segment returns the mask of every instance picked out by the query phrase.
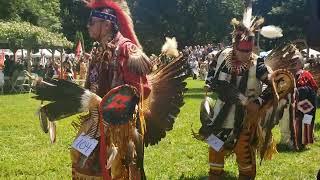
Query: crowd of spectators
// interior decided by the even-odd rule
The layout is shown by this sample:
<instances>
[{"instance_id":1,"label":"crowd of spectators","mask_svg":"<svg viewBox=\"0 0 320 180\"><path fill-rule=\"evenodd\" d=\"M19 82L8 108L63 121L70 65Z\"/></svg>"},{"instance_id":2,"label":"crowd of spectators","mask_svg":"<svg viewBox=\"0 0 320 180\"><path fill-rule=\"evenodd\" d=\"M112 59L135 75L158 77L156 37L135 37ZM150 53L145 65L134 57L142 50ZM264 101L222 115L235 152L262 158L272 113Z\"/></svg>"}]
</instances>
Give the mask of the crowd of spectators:
<instances>
[{"instance_id":1,"label":"crowd of spectators","mask_svg":"<svg viewBox=\"0 0 320 180\"><path fill-rule=\"evenodd\" d=\"M61 63L60 57L54 59L50 58L45 61L42 61L41 58L33 58L29 65L31 69L28 69L28 59L19 58L16 60L14 60L14 56L10 56L6 55L2 64L0 68L0 83L2 86L9 86L9 90L16 81L19 76L26 76L26 71L33 75L37 77L48 78L60 78L65 79L71 81L80 80L80 85L82 85L86 76L86 73L89 59L85 56L81 56L77 58L66 56L65 60Z\"/></svg>"},{"instance_id":2,"label":"crowd of spectators","mask_svg":"<svg viewBox=\"0 0 320 180\"><path fill-rule=\"evenodd\" d=\"M185 58L187 58L189 66L189 72L193 78L194 79L200 78L201 80L205 80L207 76L209 68L209 66L213 61L215 56L222 48L222 47L219 43L219 45L208 44L203 46L198 45L194 46L186 46L182 51L184 55Z\"/></svg>"}]
</instances>

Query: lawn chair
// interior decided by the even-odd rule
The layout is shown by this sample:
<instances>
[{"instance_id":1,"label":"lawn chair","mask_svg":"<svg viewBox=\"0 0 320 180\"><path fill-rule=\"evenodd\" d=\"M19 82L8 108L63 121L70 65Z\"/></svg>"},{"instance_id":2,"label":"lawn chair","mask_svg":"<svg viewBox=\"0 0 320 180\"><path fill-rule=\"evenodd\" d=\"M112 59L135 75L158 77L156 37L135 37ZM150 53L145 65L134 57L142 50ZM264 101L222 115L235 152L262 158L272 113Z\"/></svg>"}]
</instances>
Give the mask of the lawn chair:
<instances>
[{"instance_id":1,"label":"lawn chair","mask_svg":"<svg viewBox=\"0 0 320 180\"><path fill-rule=\"evenodd\" d=\"M28 89L29 87L28 92L30 90L30 84L27 84L26 81L26 79L27 81L26 76L22 75L24 76L18 76L18 77L15 81L14 83L13 81L11 92L15 92L17 93L19 92L20 93L28 91L26 90L25 87L28 87Z\"/></svg>"}]
</instances>

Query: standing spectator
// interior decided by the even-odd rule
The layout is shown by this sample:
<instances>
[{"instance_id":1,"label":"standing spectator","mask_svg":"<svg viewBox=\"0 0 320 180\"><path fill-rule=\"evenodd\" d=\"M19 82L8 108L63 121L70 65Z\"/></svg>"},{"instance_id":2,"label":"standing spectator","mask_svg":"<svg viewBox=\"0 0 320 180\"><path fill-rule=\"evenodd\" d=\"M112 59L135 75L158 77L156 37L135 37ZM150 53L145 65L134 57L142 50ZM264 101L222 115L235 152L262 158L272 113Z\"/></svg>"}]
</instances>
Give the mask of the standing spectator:
<instances>
[{"instance_id":1,"label":"standing spectator","mask_svg":"<svg viewBox=\"0 0 320 180\"><path fill-rule=\"evenodd\" d=\"M0 55L0 85L1 93L3 93L4 79L4 75L3 71L4 67L4 54Z\"/></svg>"},{"instance_id":2,"label":"standing spectator","mask_svg":"<svg viewBox=\"0 0 320 180\"><path fill-rule=\"evenodd\" d=\"M11 56L6 55L5 58L6 59L4 63L4 71L3 69L4 76L7 76L12 77L14 69L15 63L13 57Z\"/></svg>"},{"instance_id":3,"label":"standing spectator","mask_svg":"<svg viewBox=\"0 0 320 180\"><path fill-rule=\"evenodd\" d=\"M80 80L85 80L87 75L87 72L88 68L84 58L81 58L79 64L80 67L78 68L80 68L79 71ZM82 84L83 83L79 84L82 85Z\"/></svg>"},{"instance_id":4,"label":"standing spectator","mask_svg":"<svg viewBox=\"0 0 320 180\"><path fill-rule=\"evenodd\" d=\"M54 69L53 64L51 61L50 63L46 65L45 70L45 77L48 78L53 78L54 73L55 73Z\"/></svg>"},{"instance_id":5,"label":"standing spectator","mask_svg":"<svg viewBox=\"0 0 320 180\"><path fill-rule=\"evenodd\" d=\"M68 61L65 61L63 65L64 69L64 79L71 81L74 81L74 77L73 66L71 61L67 60Z\"/></svg>"},{"instance_id":6,"label":"standing spectator","mask_svg":"<svg viewBox=\"0 0 320 180\"><path fill-rule=\"evenodd\" d=\"M53 69L54 69L54 73L53 77L57 78L62 79L61 74L61 65L58 63L54 62Z\"/></svg>"},{"instance_id":7,"label":"standing spectator","mask_svg":"<svg viewBox=\"0 0 320 180\"><path fill-rule=\"evenodd\" d=\"M190 61L189 64L190 66L193 79L196 80L199 75L199 65L197 60L192 60L194 61Z\"/></svg>"}]
</instances>

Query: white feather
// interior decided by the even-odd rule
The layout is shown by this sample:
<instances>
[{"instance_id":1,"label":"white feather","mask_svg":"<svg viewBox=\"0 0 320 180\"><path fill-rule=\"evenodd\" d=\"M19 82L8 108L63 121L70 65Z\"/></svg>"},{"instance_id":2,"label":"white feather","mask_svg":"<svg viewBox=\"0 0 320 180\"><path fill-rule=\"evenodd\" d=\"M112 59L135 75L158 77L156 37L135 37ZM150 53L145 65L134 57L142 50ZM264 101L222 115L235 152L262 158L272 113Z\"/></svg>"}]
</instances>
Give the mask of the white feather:
<instances>
[{"instance_id":1,"label":"white feather","mask_svg":"<svg viewBox=\"0 0 320 180\"><path fill-rule=\"evenodd\" d=\"M206 112L207 110L207 114L210 114L210 106L208 101L207 102L206 100L204 105Z\"/></svg>"},{"instance_id":2,"label":"white feather","mask_svg":"<svg viewBox=\"0 0 320 180\"><path fill-rule=\"evenodd\" d=\"M94 107L92 106L98 106L98 105L101 100L101 98L94 93L93 93L88 90L87 89L81 97L81 106L79 110L79 112L84 112L88 111Z\"/></svg>"},{"instance_id":3,"label":"white feather","mask_svg":"<svg viewBox=\"0 0 320 180\"><path fill-rule=\"evenodd\" d=\"M118 153L118 149L113 143L109 151L108 152L107 168L108 169L110 169L113 163L113 162L115 159Z\"/></svg>"},{"instance_id":4,"label":"white feather","mask_svg":"<svg viewBox=\"0 0 320 180\"><path fill-rule=\"evenodd\" d=\"M248 28L248 30L251 26L252 22L251 23L252 17L252 7L247 7L247 9L245 11L243 15L243 22L244 26Z\"/></svg>"},{"instance_id":5,"label":"white feather","mask_svg":"<svg viewBox=\"0 0 320 180\"><path fill-rule=\"evenodd\" d=\"M281 28L273 25L268 25L270 26L266 26L262 27L261 32L260 30L260 34L267 38L273 39L282 37L284 35L282 34L283 30Z\"/></svg>"},{"instance_id":6,"label":"white feather","mask_svg":"<svg viewBox=\"0 0 320 180\"><path fill-rule=\"evenodd\" d=\"M243 21L242 21L244 26L249 29L250 29L250 28L252 24L251 25L252 21L251 23L252 17L252 5L253 1L252 3L253 0L245 0L244 5L245 3L245 7L243 15Z\"/></svg>"},{"instance_id":7,"label":"white feather","mask_svg":"<svg viewBox=\"0 0 320 180\"><path fill-rule=\"evenodd\" d=\"M161 52L169 56L175 57L179 56L179 53L177 49L178 48L178 44L175 37L171 38L166 37L166 41L162 47Z\"/></svg>"}]
</instances>

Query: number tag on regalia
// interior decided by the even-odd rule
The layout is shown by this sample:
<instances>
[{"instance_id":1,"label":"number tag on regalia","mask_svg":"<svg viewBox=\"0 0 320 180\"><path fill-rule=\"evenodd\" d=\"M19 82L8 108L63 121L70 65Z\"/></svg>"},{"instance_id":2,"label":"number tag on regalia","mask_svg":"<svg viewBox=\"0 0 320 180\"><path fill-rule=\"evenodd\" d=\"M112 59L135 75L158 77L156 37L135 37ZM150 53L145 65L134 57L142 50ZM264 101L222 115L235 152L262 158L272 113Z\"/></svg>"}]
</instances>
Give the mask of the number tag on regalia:
<instances>
[{"instance_id":1,"label":"number tag on regalia","mask_svg":"<svg viewBox=\"0 0 320 180\"><path fill-rule=\"evenodd\" d=\"M304 124L311 125L313 117L312 115L304 114L303 121Z\"/></svg>"},{"instance_id":2,"label":"number tag on regalia","mask_svg":"<svg viewBox=\"0 0 320 180\"><path fill-rule=\"evenodd\" d=\"M91 156L90 155L93 151L97 145L98 143L98 141L88 136L83 133L73 142L72 147L87 157Z\"/></svg>"},{"instance_id":3,"label":"number tag on regalia","mask_svg":"<svg viewBox=\"0 0 320 180\"><path fill-rule=\"evenodd\" d=\"M213 134L211 135L207 138L207 142L215 151L219 152L222 147L224 143L224 142L214 135Z\"/></svg>"}]
</instances>

